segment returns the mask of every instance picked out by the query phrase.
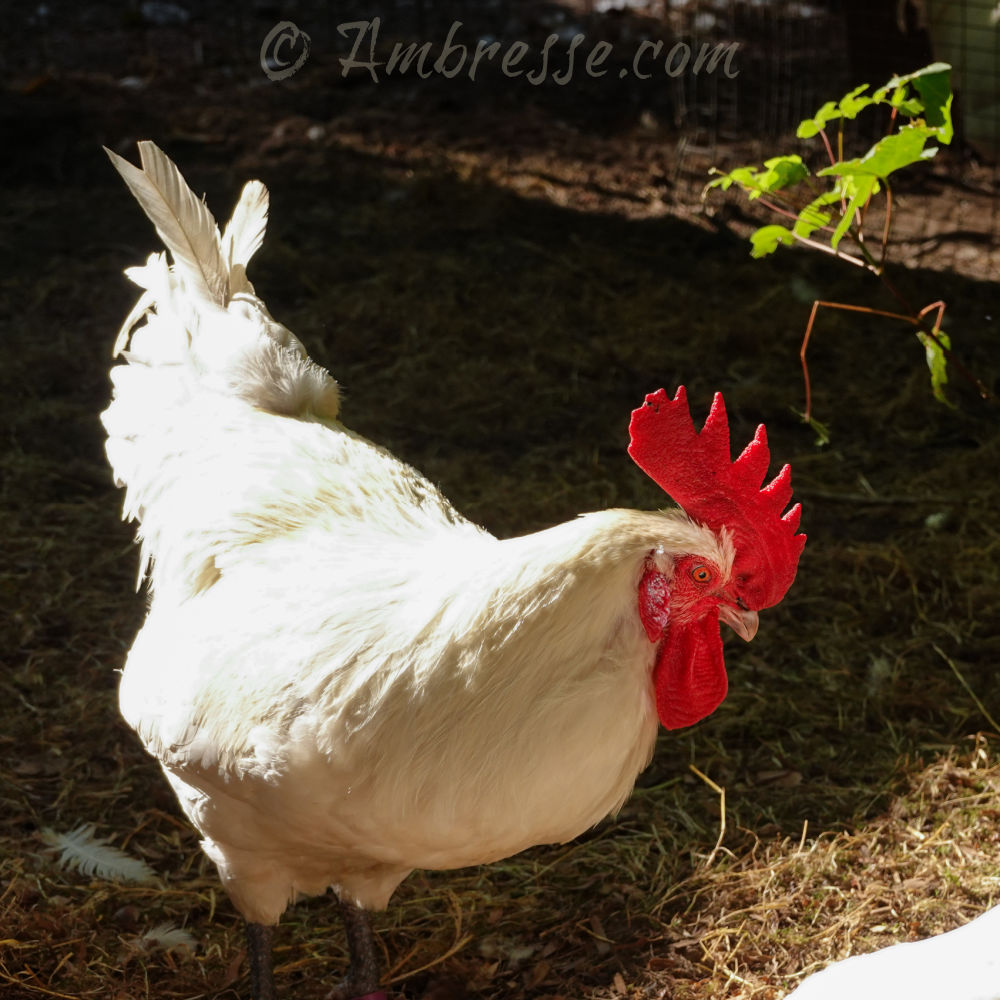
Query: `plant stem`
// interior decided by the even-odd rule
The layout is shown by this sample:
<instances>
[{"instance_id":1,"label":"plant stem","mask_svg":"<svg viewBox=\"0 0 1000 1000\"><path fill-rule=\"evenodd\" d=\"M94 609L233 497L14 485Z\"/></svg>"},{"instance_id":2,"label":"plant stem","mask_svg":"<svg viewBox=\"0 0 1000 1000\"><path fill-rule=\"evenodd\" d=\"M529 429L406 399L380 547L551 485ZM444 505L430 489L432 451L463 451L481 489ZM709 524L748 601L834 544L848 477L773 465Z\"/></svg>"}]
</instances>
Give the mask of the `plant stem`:
<instances>
[{"instance_id":1,"label":"plant stem","mask_svg":"<svg viewBox=\"0 0 1000 1000\"><path fill-rule=\"evenodd\" d=\"M881 259L879 263L879 269L880 273L884 269L887 259L893 209L893 198L891 186L886 181L885 185L886 203L886 210L882 238L882 250Z\"/></svg>"},{"instance_id":2,"label":"plant stem","mask_svg":"<svg viewBox=\"0 0 1000 1000\"><path fill-rule=\"evenodd\" d=\"M819 134L823 142L832 167L837 162L835 157L828 137L824 128L819 128Z\"/></svg>"},{"instance_id":3,"label":"plant stem","mask_svg":"<svg viewBox=\"0 0 1000 1000\"><path fill-rule=\"evenodd\" d=\"M885 272L880 270L878 276L886 288L908 313L913 324L929 337L942 352L947 360L977 391L984 401L997 402L997 397L983 382L961 363L949 348L944 345L935 329L927 323L923 312L916 310L906 297L888 277Z\"/></svg>"},{"instance_id":4,"label":"plant stem","mask_svg":"<svg viewBox=\"0 0 1000 1000\"><path fill-rule=\"evenodd\" d=\"M803 236L793 233L793 237L799 242L805 245L865 269L870 269L870 264L864 260L842 252L827 245Z\"/></svg>"},{"instance_id":5,"label":"plant stem","mask_svg":"<svg viewBox=\"0 0 1000 1000\"><path fill-rule=\"evenodd\" d=\"M760 198L759 200L760 204L780 215L797 221L800 215L793 210L795 209L786 208L774 202Z\"/></svg>"}]
</instances>

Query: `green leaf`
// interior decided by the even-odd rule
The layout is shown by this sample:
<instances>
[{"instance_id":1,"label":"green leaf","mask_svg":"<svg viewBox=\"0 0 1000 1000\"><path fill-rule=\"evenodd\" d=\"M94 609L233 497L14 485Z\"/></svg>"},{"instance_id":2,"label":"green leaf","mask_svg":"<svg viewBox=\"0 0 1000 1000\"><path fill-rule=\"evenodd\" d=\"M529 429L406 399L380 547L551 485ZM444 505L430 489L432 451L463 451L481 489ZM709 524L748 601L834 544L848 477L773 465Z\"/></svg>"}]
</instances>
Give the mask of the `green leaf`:
<instances>
[{"instance_id":1,"label":"green leaf","mask_svg":"<svg viewBox=\"0 0 1000 1000\"><path fill-rule=\"evenodd\" d=\"M924 110L923 103L916 98L907 96L907 91L903 88L899 88L892 96L890 104L907 117L914 118L922 114Z\"/></svg>"},{"instance_id":2,"label":"green leaf","mask_svg":"<svg viewBox=\"0 0 1000 1000\"><path fill-rule=\"evenodd\" d=\"M764 165L766 170L760 172L756 177L756 181L760 188L759 194L781 189L797 183L808 176L808 171L800 156L793 154L771 158L765 161Z\"/></svg>"},{"instance_id":3,"label":"green leaf","mask_svg":"<svg viewBox=\"0 0 1000 1000\"><path fill-rule=\"evenodd\" d=\"M951 342L949 337L943 330L935 330L939 343L926 333L919 330L916 335L924 346L926 362L930 373L932 391L935 398L940 402L952 408L956 407L948 398L945 393L945 387L948 383L947 368L947 358L941 347L951 350Z\"/></svg>"},{"instance_id":4,"label":"green leaf","mask_svg":"<svg viewBox=\"0 0 1000 1000\"><path fill-rule=\"evenodd\" d=\"M831 440L831 434L828 426L812 417L810 417L807 422L810 427L816 435L816 446L821 447L829 445Z\"/></svg>"},{"instance_id":5,"label":"green leaf","mask_svg":"<svg viewBox=\"0 0 1000 1000\"><path fill-rule=\"evenodd\" d=\"M821 229L829 224L832 218L831 213L824 211L825 206L837 203L842 199L839 191L835 189L821 194L799 212L798 218L792 230L797 237L809 238L817 230Z\"/></svg>"},{"instance_id":6,"label":"green leaf","mask_svg":"<svg viewBox=\"0 0 1000 1000\"><path fill-rule=\"evenodd\" d=\"M719 187L725 191L735 184L751 197L758 196L761 192L759 182L760 171L750 165L733 169L730 173L722 175L709 183L706 190L715 187Z\"/></svg>"},{"instance_id":7,"label":"green leaf","mask_svg":"<svg viewBox=\"0 0 1000 1000\"><path fill-rule=\"evenodd\" d=\"M830 121L840 117L841 113L837 103L829 101L823 105L812 119L802 120L796 131L797 138L812 138Z\"/></svg>"},{"instance_id":8,"label":"green leaf","mask_svg":"<svg viewBox=\"0 0 1000 1000\"><path fill-rule=\"evenodd\" d=\"M801 211L796 222L792 228L794 235L803 238L809 238L817 231L829 225L833 216L828 212L819 211L811 205Z\"/></svg>"},{"instance_id":9,"label":"green leaf","mask_svg":"<svg viewBox=\"0 0 1000 1000\"><path fill-rule=\"evenodd\" d=\"M835 250L855 219L856 213L862 211L871 196L879 190L878 178L873 175L861 172L843 177L837 186L838 192L843 194L847 201L847 205L830 239L831 247Z\"/></svg>"},{"instance_id":10,"label":"green leaf","mask_svg":"<svg viewBox=\"0 0 1000 1000\"><path fill-rule=\"evenodd\" d=\"M869 153L862 158L863 165L881 178L885 178L894 171L918 162L922 158L926 141L934 133L925 125L913 124L900 129L897 133L887 136L873 146Z\"/></svg>"},{"instance_id":11,"label":"green leaf","mask_svg":"<svg viewBox=\"0 0 1000 1000\"><path fill-rule=\"evenodd\" d=\"M813 118L804 120L797 126L796 134L798 138L812 138L831 121L841 118L853 119L864 108L876 102L869 96L861 96L868 88L869 84L862 84L845 95L839 102L827 101L817 112Z\"/></svg>"},{"instance_id":12,"label":"green leaf","mask_svg":"<svg viewBox=\"0 0 1000 1000\"><path fill-rule=\"evenodd\" d=\"M840 101L838 106L842 116L849 119L854 119L861 110L875 103L871 96L861 96L868 88L869 84L863 84L846 94Z\"/></svg>"},{"instance_id":13,"label":"green leaf","mask_svg":"<svg viewBox=\"0 0 1000 1000\"><path fill-rule=\"evenodd\" d=\"M756 230L750 237L752 245L751 256L755 258L761 258L774 252L779 244L792 245L795 241L793 233L785 227L780 225L769 225Z\"/></svg>"},{"instance_id":14,"label":"green leaf","mask_svg":"<svg viewBox=\"0 0 1000 1000\"><path fill-rule=\"evenodd\" d=\"M717 174L720 175L706 185L705 192L713 188L719 187L724 191L728 190L734 183L738 183L741 187L745 186L744 181L737 175L743 175L752 176L752 168L748 167L742 167L734 170L727 174L724 174L716 168L711 169L710 174Z\"/></svg>"},{"instance_id":15,"label":"green leaf","mask_svg":"<svg viewBox=\"0 0 1000 1000\"><path fill-rule=\"evenodd\" d=\"M775 157L765 161L763 169L747 166L737 168L728 173L718 177L707 185L705 191L717 186L727 191L734 184L740 186L750 200L797 183L808 176L808 170L799 155L791 155Z\"/></svg>"},{"instance_id":16,"label":"green leaf","mask_svg":"<svg viewBox=\"0 0 1000 1000\"><path fill-rule=\"evenodd\" d=\"M861 158L838 162L818 172L817 176L835 175L856 177L862 175L871 175L883 180L896 170L924 159L937 151L925 151L924 146L929 137L936 135L936 130L921 124L912 124L903 128L898 132L884 137L874 144Z\"/></svg>"},{"instance_id":17,"label":"green leaf","mask_svg":"<svg viewBox=\"0 0 1000 1000\"><path fill-rule=\"evenodd\" d=\"M949 92L947 99L941 108L942 124L938 126L938 138L944 145L949 145L954 135L954 126L951 112L953 101L953 95Z\"/></svg>"},{"instance_id":18,"label":"green leaf","mask_svg":"<svg viewBox=\"0 0 1000 1000\"><path fill-rule=\"evenodd\" d=\"M942 143L949 145L954 134L954 129L951 112L953 97L950 84L950 71L943 71L942 73L922 76L915 82L915 86L924 104L924 116L928 124L937 129L937 136Z\"/></svg>"},{"instance_id":19,"label":"green leaf","mask_svg":"<svg viewBox=\"0 0 1000 1000\"><path fill-rule=\"evenodd\" d=\"M889 91L904 89L906 85L926 77L933 77L945 73L949 73L952 68L950 64L942 62L935 62L912 72L901 76L895 76L882 87L877 90L873 96L876 101L884 102Z\"/></svg>"},{"instance_id":20,"label":"green leaf","mask_svg":"<svg viewBox=\"0 0 1000 1000\"><path fill-rule=\"evenodd\" d=\"M905 115L913 118L922 116L930 126L936 130L937 137L943 144L950 144L954 134L954 129L951 111L953 98L950 81L951 65L941 62L936 62L904 76L895 76L872 96L878 104L887 101ZM916 91L915 96L911 91L911 87Z\"/></svg>"}]
</instances>

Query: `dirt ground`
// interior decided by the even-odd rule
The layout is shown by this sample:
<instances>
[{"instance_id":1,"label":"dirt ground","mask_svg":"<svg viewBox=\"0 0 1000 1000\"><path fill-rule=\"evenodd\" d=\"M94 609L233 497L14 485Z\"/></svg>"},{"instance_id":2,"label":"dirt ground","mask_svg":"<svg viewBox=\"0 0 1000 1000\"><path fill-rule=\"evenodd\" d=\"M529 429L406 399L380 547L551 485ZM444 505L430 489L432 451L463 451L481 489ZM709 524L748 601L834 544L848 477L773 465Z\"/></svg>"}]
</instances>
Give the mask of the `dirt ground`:
<instances>
[{"instance_id":1,"label":"dirt ground","mask_svg":"<svg viewBox=\"0 0 1000 1000\"><path fill-rule=\"evenodd\" d=\"M483 870L414 874L377 922L395 995L436 998L758 998L775 1000L828 959L945 930L1000 902L1000 638L1000 535L997 530L998 410L954 375L951 410L932 400L921 347L905 325L854 313L822 314L810 352L816 417L830 430L827 445L803 422L798 347L815 298L892 308L876 282L835 260L790 250L764 262L749 258L747 207L698 198L709 166L737 166L761 141L753 129L704 142L678 122L677 93L609 82L526 90L495 74L481 81L343 78L331 47L355 7L340 4L322 16L308 61L287 81L268 80L258 61L260 40L278 20L320 14L260 5L238 14L206 3L183 25L84 7L73 17L24 5L20 48L4 53L0 366L2 535L0 649L0 993L3 997L226 998L247 995L241 925L155 767L116 712L116 675L144 612L134 588L137 558L105 460L98 414L107 404L111 344L137 293L121 273L157 248L155 235L100 151L101 144L133 158L137 138L159 142L221 217L249 177L271 189L271 229L250 274L261 297L344 387L344 422L424 471L467 516L502 536L527 532L603 506L657 507L663 496L626 457L628 415L648 391L685 384L697 418L720 389L740 445L765 421L776 466L789 460L809 539L795 585L749 646L726 645L731 694L718 712L692 729L662 735L656 758L621 814L574 844L540 849ZM914 302L947 301L946 327L965 366L997 387L996 173L959 149L932 162L900 189L896 282ZM329 899L297 903L278 932L277 977L284 996L322 998L340 976L346 956ZM82 824L151 865L161 879L153 886L123 885L60 868L41 831L68 832ZM149 932L163 923L186 930L194 947L166 949ZM621 47L638 28L624 17L596 26ZM546 35L520 7L503 7L530 39Z\"/></svg>"}]
</instances>

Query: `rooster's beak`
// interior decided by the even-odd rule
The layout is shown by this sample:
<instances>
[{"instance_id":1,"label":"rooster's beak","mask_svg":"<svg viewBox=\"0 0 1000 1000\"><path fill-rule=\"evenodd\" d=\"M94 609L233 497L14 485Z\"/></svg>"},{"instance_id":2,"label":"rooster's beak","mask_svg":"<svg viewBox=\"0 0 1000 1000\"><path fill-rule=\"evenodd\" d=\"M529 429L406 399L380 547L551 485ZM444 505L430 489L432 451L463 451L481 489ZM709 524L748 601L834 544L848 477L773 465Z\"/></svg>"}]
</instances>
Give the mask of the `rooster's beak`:
<instances>
[{"instance_id":1,"label":"rooster's beak","mask_svg":"<svg viewBox=\"0 0 1000 1000\"><path fill-rule=\"evenodd\" d=\"M758 629L759 621L757 611L741 609L724 603L719 607L719 619L733 628L735 632L748 642L753 639Z\"/></svg>"}]
</instances>

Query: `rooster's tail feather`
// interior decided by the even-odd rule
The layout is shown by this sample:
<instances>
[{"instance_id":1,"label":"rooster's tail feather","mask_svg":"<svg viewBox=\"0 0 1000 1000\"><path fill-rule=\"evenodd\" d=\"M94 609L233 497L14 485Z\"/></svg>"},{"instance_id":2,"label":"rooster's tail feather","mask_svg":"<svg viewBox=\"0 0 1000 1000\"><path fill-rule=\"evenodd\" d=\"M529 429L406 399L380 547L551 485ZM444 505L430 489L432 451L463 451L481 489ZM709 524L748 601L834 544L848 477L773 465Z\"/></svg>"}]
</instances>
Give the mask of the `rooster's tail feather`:
<instances>
[{"instance_id":1,"label":"rooster's tail feather","mask_svg":"<svg viewBox=\"0 0 1000 1000\"><path fill-rule=\"evenodd\" d=\"M207 551L232 528L236 509L261 482L271 481L274 472L247 471L264 460L267 414L334 421L338 411L338 388L330 374L311 361L297 337L271 317L246 276L246 266L264 239L269 199L265 185L253 180L245 186L230 221L222 233L204 202L195 196L172 161L152 142L139 142L141 169L108 150L109 157L152 222L170 253L153 253L142 267L129 268L125 274L144 291L119 332L114 351L126 361L112 368L113 400L101 417L108 433L107 453L119 485L126 485L125 515L141 522L145 569L154 560L158 586L171 577L195 582L212 574ZM185 564L171 570L171 561Z\"/></svg>"},{"instance_id":2,"label":"rooster's tail feather","mask_svg":"<svg viewBox=\"0 0 1000 1000\"><path fill-rule=\"evenodd\" d=\"M174 263L170 268L163 254L151 256L144 267L127 269L126 274L145 291L125 321L115 344L115 354L124 354L129 362L147 365L182 364L206 387L236 396L265 411L294 416L312 415L335 420L340 403L336 383L328 373L310 360L300 341L285 327L274 320L246 277L246 266L263 241L268 213L268 190L257 180L245 185L231 219L222 235L207 205L195 196L175 165L153 142L139 142L142 170L108 149L108 156L156 228ZM152 323L151 313L167 323Z\"/></svg>"},{"instance_id":3,"label":"rooster's tail feather","mask_svg":"<svg viewBox=\"0 0 1000 1000\"><path fill-rule=\"evenodd\" d=\"M189 292L222 307L228 303L228 268L222 257L222 243L215 220L203 201L196 197L172 161L152 142L145 141L138 143L142 170L106 148L108 156L156 228L158 234L171 254Z\"/></svg>"}]
</instances>

